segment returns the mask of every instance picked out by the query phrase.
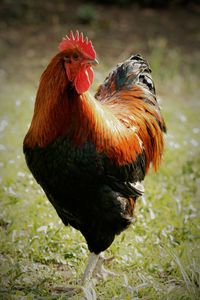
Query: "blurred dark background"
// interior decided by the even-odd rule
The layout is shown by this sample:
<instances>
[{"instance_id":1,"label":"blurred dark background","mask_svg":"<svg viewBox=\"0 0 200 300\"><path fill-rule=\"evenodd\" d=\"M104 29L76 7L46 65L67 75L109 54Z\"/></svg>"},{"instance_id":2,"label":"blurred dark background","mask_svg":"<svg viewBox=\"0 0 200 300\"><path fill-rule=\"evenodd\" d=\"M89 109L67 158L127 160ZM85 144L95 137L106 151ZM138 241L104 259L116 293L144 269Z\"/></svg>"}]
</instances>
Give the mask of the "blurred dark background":
<instances>
[{"instance_id":1,"label":"blurred dark background","mask_svg":"<svg viewBox=\"0 0 200 300\"><path fill-rule=\"evenodd\" d=\"M0 35L1 41L0 57L2 66L8 77L13 76L13 70L17 70L20 80L25 77L33 82L39 75L51 56L57 52L57 46L62 37L72 29L74 30L78 29L86 33L93 42L101 63L99 70L99 79L97 74L97 79L102 80L100 73L105 67L110 68L130 54L138 52L148 57L152 55L158 57L156 62L152 57L152 63L155 71L159 70L159 76L164 76L163 72L165 64L168 66L172 61L172 69L175 61L178 66L178 71L182 72L186 64L191 66L193 71L197 70L197 65L196 60L198 56L200 40L199 36L200 14L200 8L199 1L195 0L115 0L78 1L60 0L55 1L25 0L1 0L0 5L0 23L1 31Z\"/></svg>"}]
</instances>

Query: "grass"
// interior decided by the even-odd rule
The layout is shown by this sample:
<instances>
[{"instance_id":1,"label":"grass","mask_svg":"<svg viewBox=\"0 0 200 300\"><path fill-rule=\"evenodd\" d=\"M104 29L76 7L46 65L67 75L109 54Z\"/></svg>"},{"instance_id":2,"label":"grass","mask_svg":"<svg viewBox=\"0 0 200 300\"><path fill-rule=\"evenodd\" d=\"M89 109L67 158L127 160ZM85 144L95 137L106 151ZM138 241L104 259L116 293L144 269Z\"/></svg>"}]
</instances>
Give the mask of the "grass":
<instances>
[{"instance_id":1,"label":"grass","mask_svg":"<svg viewBox=\"0 0 200 300\"><path fill-rule=\"evenodd\" d=\"M135 213L136 221L129 229L117 237L105 254L116 258L107 267L116 273L116 277L103 281L99 281L95 288L99 299L147 300L156 299L192 300L200 298L200 218L199 214L200 170L200 158L199 147L200 139L198 91L199 85L198 79L199 71L193 60L190 56L178 47L169 48L164 37L148 41L147 57L152 67L158 93L168 128L166 139L166 149L162 165L158 173L150 172L145 181L145 195L138 201ZM87 246L84 239L79 232L70 227L64 227L40 188L35 182L25 164L22 149L22 142L31 118L39 74L49 60L48 50L42 57L37 48L35 54L27 52L33 40L29 40L20 50L17 63L11 49L5 44L1 51L6 58L0 73L1 78L0 147L0 171L1 175L0 206L0 299L67 299L64 293L55 293L55 287L73 284L83 273L88 254ZM109 52L105 57L105 62L96 73L97 81L95 86L105 77L111 64ZM80 300L80 295L71 298ZM113 37L114 55L116 50ZM104 52L100 60L104 61ZM141 47L139 41L136 46ZM99 42L101 46L101 33ZM49 47L55 48L55 44Z\"/></svg>"}]
</instances>

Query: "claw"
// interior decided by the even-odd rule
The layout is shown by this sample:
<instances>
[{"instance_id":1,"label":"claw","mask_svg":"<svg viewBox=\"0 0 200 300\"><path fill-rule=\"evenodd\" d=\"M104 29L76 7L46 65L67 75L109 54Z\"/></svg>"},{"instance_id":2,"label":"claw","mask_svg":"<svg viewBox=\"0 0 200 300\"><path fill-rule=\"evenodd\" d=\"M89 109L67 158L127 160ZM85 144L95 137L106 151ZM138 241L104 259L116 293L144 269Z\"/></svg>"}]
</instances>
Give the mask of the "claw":
<instances>
[{"instance_id":1,"label":"claw","mask_svg":"<svg viewBox=\"0 0 200 300\"><path fill-rule=\"evenodd\" d=\"M61 287L63 286L52 288L51 290L58 293L64 293L64 295L70 297L78 294L82 291L82 287L77 285L78 286L74 285L76 286L65 286Z\"/></svg>"}]
</instances>

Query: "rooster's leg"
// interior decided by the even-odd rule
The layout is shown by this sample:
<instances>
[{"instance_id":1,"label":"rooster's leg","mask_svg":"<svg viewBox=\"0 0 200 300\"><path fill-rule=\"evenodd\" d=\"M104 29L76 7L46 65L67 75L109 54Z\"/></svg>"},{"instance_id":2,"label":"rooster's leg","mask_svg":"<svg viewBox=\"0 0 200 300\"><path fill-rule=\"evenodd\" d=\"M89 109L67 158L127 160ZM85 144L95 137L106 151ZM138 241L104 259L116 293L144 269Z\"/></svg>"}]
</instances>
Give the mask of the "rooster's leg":
<instances>
[{"instance_id":1,"label":"rooster's leg","mask_svg":"<svg viewBox=\"0 0 200 300\"><path fill-rule=\"evenodd\" d=\"M77 284L76 286L62 287L58 287L52 290L59 292L65 292L65 296L74 296L74 295L79 293L83 290L85 299L96 300L96 294L94 288L95 283L91 280L93 276L102 277L103 279L107 278L107 276L111 275L115 275L115 273L108 271L102 266L103 262L110 262L113 258L114 257L106 259L105 259L101 253L101 255L99 254L91 253L84 273L82 279L81 284Z\"/></svg>"},{"instance_id":2,"label":"rooster's leg","mask_svg":"<svg viewBox=\"0 0 200 300\"><path fill-rule=\"evenodd\" d=\"M99 257L98 261L96 265L96 267L94 271L93 275L99 277L97 278L102 278L103 280L107 279L108 276L116 276L116 274L115 273L108 270L104 268L103 263L105 262L109 262L107 263L111 262L114 258L114 257L107 258L107 259L101 254Z\"/></svg>"},{"instance_id":3,"label":"rooster's leg","mask_svg":"<svg viewBox=\"0 0 200 300\"><path fill-rule=\"evenodd\" d=\"M57 287L55 290L59 292L65 292L65 296L69 296L67 297L73 296L81 292L82 291L84 292L85 298L83 299L87 299L96 300L96 294L93 285L93 281L91 280L93 276L94 271L96 267L100 255L96 255L95 253L91 253L84 273L81 282L75 286L61 287Z\"/></svg>"},{"instance_id":4,"label":"rooster's leg","mask_svg":"<svg viewBox=\"0 0 200 300\"><path fill-rule=\"evenodd\" d=\"M89 282L93 275L93 273L97 265L100 255L100 254L91 253L89 259L89 260L84 273L83 276L82 281L83 285L85 285Z\"/></svg>"}]
</instances>

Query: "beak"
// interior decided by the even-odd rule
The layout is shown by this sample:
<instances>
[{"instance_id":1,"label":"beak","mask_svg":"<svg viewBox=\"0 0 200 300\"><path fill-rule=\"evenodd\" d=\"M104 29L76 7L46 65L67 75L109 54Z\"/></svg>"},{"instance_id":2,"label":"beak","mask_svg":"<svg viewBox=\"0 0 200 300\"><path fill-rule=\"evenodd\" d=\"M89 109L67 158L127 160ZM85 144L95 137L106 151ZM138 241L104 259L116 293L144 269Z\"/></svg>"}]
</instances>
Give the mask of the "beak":
<instances>
[{"instance_id":1,"label":"beak","mask_svg":"<svg viewBox=\"0 0 200 300\"><path fill-rule=\"evenodd\" d=\"M100 63L98 61L97 59L93 60L87 60L88 64L95 66Z\"/></svg>"}]
</instances>

